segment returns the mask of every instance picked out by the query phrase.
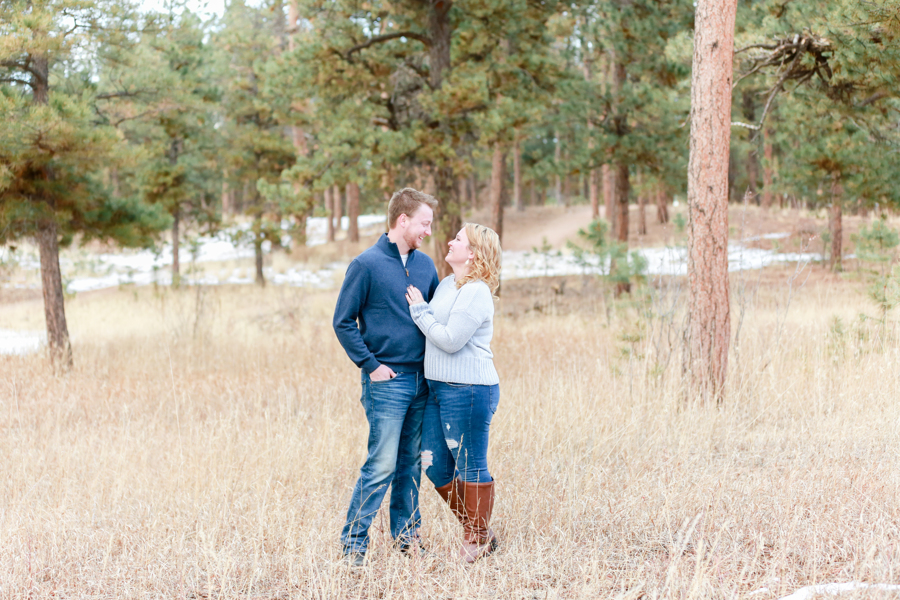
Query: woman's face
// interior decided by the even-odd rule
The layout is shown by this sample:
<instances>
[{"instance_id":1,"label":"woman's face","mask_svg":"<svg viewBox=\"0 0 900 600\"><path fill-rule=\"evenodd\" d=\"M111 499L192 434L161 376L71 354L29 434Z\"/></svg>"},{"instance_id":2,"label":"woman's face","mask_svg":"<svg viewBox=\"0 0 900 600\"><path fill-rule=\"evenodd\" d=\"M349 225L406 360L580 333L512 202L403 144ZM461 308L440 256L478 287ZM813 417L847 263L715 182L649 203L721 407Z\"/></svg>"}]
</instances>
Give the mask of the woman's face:
<instances>
[{"instance_id":1,"label":"woman's face","mask_svg":"<svg viewBox=\"0 0 900 600\"><path fill-rule=\"evenodd\" d=\"M455 238L448 243L449 249L448 253L446 257L446 262L452 266L459 266L464 265L466 261L474 258L474 254L469 247L465 227L458 232Z\"/></svg>"}]
</instances>

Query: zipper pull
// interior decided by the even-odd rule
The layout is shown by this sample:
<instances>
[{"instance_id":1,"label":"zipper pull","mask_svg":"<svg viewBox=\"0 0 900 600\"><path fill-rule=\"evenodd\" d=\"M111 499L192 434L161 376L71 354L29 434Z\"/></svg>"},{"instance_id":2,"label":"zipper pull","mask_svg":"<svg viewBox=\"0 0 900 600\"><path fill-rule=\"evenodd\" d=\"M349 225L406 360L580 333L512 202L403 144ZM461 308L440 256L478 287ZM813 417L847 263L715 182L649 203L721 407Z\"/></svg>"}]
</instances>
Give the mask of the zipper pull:
<instances>
[{"instance_id":1,"label":"zipper pull","mask_svg":"<svg viewBox=\"0 0 900 600\"><path fill-rule=\"evenodd\" d=\"M409 274L408 267L406 270L407 277L409 278L410 275Z\"/></svg>"}]
</instances>

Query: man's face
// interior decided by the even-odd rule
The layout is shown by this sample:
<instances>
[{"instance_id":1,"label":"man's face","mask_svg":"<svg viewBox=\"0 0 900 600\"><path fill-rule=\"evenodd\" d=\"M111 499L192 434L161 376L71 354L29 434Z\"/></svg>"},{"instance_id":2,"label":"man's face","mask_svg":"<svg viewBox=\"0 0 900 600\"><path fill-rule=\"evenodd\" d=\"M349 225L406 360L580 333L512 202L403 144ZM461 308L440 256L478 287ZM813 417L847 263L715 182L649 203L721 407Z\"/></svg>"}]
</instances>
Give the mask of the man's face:
<instances>
[{"instance_id":1,"label":"man's face","mask_svg":"<svg viewBox=\"0 0 900 600\"><path fill-rule=\"evenodd\" d=\"M403 238L410 249L419 249L425 237L432 235L431 229L433 218L433 210L426 204L421 204L412 216L407 216L407 225L404 231Z\"/></svg>"}]
</instances>

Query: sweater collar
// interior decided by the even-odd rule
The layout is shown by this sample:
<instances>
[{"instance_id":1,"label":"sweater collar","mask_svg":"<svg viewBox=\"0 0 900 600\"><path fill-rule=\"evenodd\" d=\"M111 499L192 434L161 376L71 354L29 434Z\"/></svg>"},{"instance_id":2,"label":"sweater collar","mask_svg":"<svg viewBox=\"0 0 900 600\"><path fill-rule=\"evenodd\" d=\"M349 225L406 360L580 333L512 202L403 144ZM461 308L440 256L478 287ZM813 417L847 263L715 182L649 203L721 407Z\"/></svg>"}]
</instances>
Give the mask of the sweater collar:
<instances>
[{"instance_id":1,"label":"sweater collar","mask_svg":"<svg viewBox=\"0 0 900 600\"><path fill-rule=\"evenodd\" d=\"M398 247L396 243L390 241L387 233L384 233L379 239L377 243L378 247L384 252L389 255L400 259L401 255ZM408 257L411 257L415 251L412 247L409 251Z\"/></svg>"}]
</instances>

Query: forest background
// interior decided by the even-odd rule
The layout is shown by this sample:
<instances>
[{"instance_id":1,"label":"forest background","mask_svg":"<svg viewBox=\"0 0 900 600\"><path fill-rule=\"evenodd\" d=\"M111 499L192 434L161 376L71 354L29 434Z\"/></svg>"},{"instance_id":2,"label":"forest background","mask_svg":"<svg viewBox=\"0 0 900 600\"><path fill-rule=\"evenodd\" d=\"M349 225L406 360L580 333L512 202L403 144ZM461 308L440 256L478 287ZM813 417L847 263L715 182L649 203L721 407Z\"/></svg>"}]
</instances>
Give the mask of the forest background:
<instances>
[{"instance_id":1,"label":"forest background","mask_svg":"<svg viewBox=\"0 0 900 600\"><path fill-rule=\"evenodd\" d=\"M894 267L898 114L900 7L896 2L741 2L737 8L728 182L732 237L743 237L742 218L789 228L797 250L822 249L823 266L804 264L726 283L737 318L727 337L732 354L725 392L708 411L685 400L683 338L690 307L680 278L646 279L626 248L637 237L689 229L688 188L694 5L685 1L503 2L230 2L221 15L201 16L177 2L150 13L126 2L93 0L0 1L0 236L14 269L17 244L39 246L52 365L69 374L52 378L42 357L4 358L4 451L10 458L2 523L3 592L49 596L76 589L80 595L295 596L441 595L682 597L772 595L824 581L896 582L899 411L891 400L897 353L891 310L899 303ZM303 253L309 217L327 217L330 246L319 255L356 252L369 240L354 225L359 214L383 212L392 191L408 185L434 193L442 201L433 253L473 214L501 233L523 213L589 207L572 242L606 260L598 277L504 283L497 334L498 368L504 373L510 416L498 422L493 451L509 503L498 511L508 543L505 557L466 573L441 559L406 565L383 544L381 566L352 576L337 566L332 539L361 445L351 370L326 328L334 294L312 291L207 289L182 284L178 245L201 234L236 230L253 248L257 284L279 250ZM70 301L83 336L72 355L58 263L59 247L156 247L165 239L173 246L172 289L136 289ZM435 505L425 504L437 548L452 545L453 533ZM844 222L854 224L855 267L845 274ZM34 302L5 305L6 318L30 320Z\"/></svg>"}]
</instances>

